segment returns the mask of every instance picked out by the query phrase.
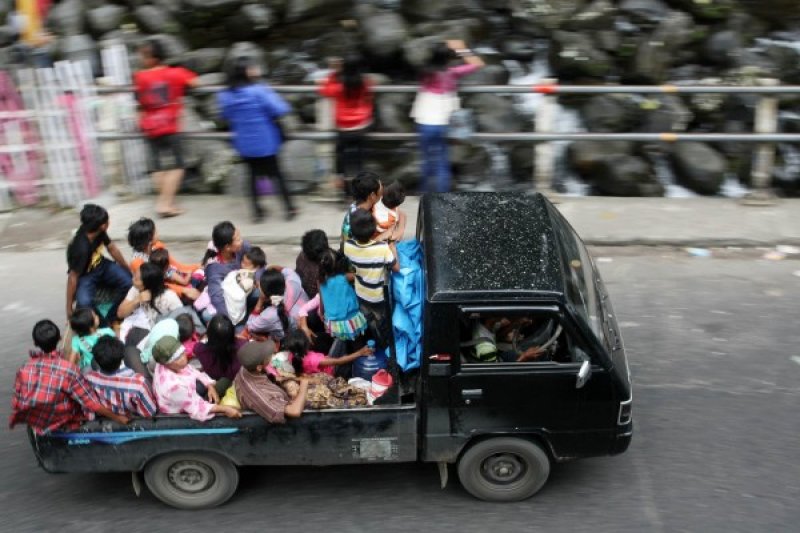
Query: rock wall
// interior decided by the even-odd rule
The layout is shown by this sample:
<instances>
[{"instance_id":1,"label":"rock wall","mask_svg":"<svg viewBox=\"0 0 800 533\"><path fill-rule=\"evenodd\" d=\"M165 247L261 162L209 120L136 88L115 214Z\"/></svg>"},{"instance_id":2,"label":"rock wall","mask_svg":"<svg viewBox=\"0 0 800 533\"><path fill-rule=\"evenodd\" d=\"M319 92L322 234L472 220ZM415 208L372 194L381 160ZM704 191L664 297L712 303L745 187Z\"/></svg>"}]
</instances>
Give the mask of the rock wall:
<instances>
[{"instance_id":1,"label":"rock wall","mask_svg":"<svg viewBox=\"0 0 800 533\"><path fill-rule=\"evenodd\" d=\"M50 46L54 58L92 58L98 75L103 74L96 55L105 42L123 41L133 50L143 38L155 35L164 41L172 63L180 63L203 74L206 82L216 83L227 56L248 52L262 62L271 84L310 83L314 73L325 67L326 58L359 49L365 56L372 71L387 83L414 83L416 69L425 61L431 41L446 38L463 39L479 51L489 65L464 83L504 84L514 75L549 74L566 84L656 84L669 83L752 84L763 78L775 78L786 84L800 84L800 8L797 0L447 0L62 0L53 7L47 24L57 37ZM732 173L748 184L752 146L692 143L681 147L618 143L574 143L566 153L566 169L585 180L596 194L661 195L665 190L663 177L657 177L655 160L666 161L678 183L701 194L718 194L726 175ZM597 132L752 131L754 96L689 96L603 95L590 97L560 97L560 105L579 110L585 129ZM465 96L463 105L475 108L477 131L533 131L533 116L518 98L496 95ZM458 146L452 157L457 182L466 187L485 182L498 167L495 147L466 142ZM414 145L373 144L371 163L389 178L415 182ZM414 131L408 113L414 95L392 94L378 97L377 129L385 131ZM800 190L798 147L783 146L779 150L776 184L790 195ZM506 179L529 184L533 166L528 149L509 144ZM221 126L213 96L192 97L190 122L198 127ZM293 105L292 128L308 128L314 119L314 98L296 95L287 97ZM782 96L782 130L799 131L800 100ZM195 150L195 164L202 173L207 162L218 180L224 166L206 148ZM13 30L0 25L0 62L10 62ZM0 0L0 22L12 8L14 0ZM314 166L303 162L299 174Z\"/></svg>"}]
</instances>

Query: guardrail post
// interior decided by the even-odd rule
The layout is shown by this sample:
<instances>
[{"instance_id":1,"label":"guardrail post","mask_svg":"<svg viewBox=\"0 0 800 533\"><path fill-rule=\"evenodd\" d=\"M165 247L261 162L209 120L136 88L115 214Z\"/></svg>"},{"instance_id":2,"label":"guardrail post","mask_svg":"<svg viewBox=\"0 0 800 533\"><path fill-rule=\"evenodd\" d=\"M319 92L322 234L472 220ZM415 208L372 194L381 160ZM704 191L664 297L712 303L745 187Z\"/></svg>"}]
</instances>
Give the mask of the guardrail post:
<instances>
[{"instance_id":1,"label":"guardrail post","mask_svg":"<svg viewBox=\"0 0 800 533\"><path fill-rule=\"evenodd\" d=\"M534 144L533 148L534 164L533 178L535 190L549 196L554 196L553 182L555 170L555 147L553 142L542 142ZM554 129L557 107L554 96L550 93L543 91L542 98L535 111L535 133L551 133ZM540 85L557 85L557 80L552 78L541 79Z\"/></svg>"},{"instance_id":2,"label":"guardrail post","mask_svg":"<svg viewBox=\"0 0 800 533\"><path fill-rule=\"evenodd\" d=\"M744 205L770 205L774 203L775 195L771 188L771 181L775 160L775 143L766 142L757 144L755 151L751 174L752 191L746 195L743 201ZM778 98L770 93L761 95L755 110L755 133L764 134L773 134L777 132L778 124ZM779 80L774 79L758 79L757 84L761 86L778 86Z\"/></svg>"},{"instance_id":3,"label":"guardrail post","mask_svg":"<svg viewBox=\"0 0 800 533\"><path fill-rule=\"evenodd\" d=\"M335 163L334 144L326 141L316 143L316 151L321 169L321 186L326 187L331 180L334 173ZM318 96L315 105L316 118L315 121L315 129L318 131L331 131L334 127L333 99Z\"/></svg>"}]
</instances>

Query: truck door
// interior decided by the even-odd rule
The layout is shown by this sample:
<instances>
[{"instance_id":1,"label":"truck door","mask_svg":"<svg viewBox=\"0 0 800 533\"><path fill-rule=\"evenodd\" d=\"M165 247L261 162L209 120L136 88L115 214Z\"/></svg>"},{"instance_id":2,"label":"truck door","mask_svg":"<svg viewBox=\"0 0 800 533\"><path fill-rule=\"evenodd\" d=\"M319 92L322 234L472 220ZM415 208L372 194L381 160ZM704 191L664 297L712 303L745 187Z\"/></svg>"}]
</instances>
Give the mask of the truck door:
<instances>
[{"instance_id":1,"label":"truck door","mask_svg":"<svg viewBox=\"0 0 800 533\"><path fill-rule=\"evenodd\" d=\"M601 427L613 428L613 389L601 365L592 364L591 356L567 318L556 306L533 308L507 307L462 307L459 323L461 329L460 356L449 384L451 430L455 436L469 437L484 434L542 434L560 455L583 455L589 452L584 438ZM592 377L579 389L577 377L584 361L589 361ZM603 434L603 441L612 438Z\"/></svg>"}]
</instances>

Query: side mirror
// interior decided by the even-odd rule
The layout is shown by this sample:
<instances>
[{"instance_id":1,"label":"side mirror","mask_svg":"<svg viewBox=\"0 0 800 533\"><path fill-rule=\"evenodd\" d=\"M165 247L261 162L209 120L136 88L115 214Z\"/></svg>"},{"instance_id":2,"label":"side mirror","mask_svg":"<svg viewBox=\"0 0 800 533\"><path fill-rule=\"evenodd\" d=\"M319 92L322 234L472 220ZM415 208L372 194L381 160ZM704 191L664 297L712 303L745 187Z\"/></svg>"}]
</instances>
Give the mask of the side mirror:
<instances>
[{"instance_id":1,"label":"side mirror","mask_svg":"<svg viewBox=\"0 0 800 533\"><path fill-rule=\"evenodd\" d=\"M580 389L587 383L591 376L591 362L588 360L584 360L578 372L576 382L576 389Z\"/></svg>"}]
</instances>

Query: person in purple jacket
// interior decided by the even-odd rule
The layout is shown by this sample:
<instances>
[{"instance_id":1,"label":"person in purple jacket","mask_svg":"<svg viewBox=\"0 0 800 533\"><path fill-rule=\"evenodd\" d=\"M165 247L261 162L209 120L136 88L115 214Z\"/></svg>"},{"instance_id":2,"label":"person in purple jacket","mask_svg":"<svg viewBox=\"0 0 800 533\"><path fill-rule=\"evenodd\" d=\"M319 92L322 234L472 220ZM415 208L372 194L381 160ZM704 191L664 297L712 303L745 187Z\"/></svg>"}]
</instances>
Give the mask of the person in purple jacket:
<instances>
[{"instance_id":1,"label":"person in purple jacket","mask_svg":"<svg viewBox=\"0 0 800 533\"><path fill-rule=\"evenodd\" d=\"M225 301L222 283L226 275L234 270L240 269L243 257L251 248L250 243L243 240L239 230L229 221L224 221L215 225L212 231L212 243L216 251L207 251L207 256L211 255L213 259L206 264L205 271L208 292L211 303L218 314L229 317ZM204 311L203 316L204 321L208 322L212 317ZM241 321L243 325L247 317Z\"/></svg>"},{"instance_id":2,"label":"person in purple jacket","mask_svg":"<svg viewBox=\"0 0 800 533\"><path fill-rule=\"evenodd\" d=\"M290 111L290 106L272 89L267 84L257 82L261 75L260 69L249 57L239 57L232 62L228 72L228 88L217 95L219 105L223 118L228 122L233 133L233 145L248 166L250 174L250 191L254 222L261 222L266 214L258 199L257 188L257 177L268 176L276 180L283 198L286 211L286 219L291 220L298 214L298 210L294 208L286 181L279 167L277 156L283 141L281 128L275 121Z\"/></svg>"}]
</instances>

